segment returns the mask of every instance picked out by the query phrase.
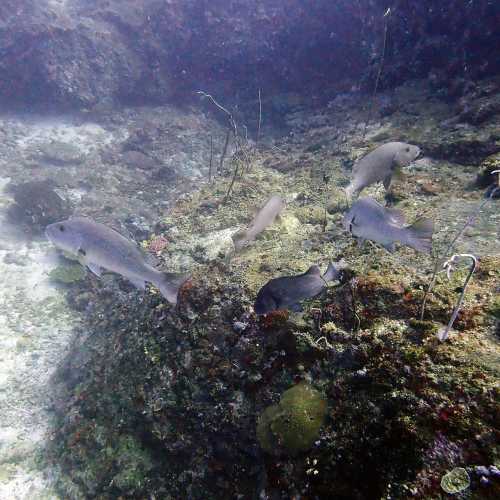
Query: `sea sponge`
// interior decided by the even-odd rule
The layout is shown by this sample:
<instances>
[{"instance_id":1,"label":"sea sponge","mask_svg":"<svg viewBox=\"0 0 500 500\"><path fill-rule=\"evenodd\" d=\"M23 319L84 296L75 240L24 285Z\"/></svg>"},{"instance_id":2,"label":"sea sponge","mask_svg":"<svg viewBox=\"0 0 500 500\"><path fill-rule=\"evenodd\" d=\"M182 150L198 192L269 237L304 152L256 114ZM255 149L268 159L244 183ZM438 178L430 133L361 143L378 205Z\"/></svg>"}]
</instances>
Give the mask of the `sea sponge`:
<instances>
[{"instance_id":1,"label":"sea sponge","mask_svg":"<svg viewBox=\"0 0 500 500\"><path fill-rule=\"evenodd\" d=\"M264 411L259 419L257 427L257 438L262 448L269 453L283 452L290 455L295 455L309 449L317 439L327 411L327 402L324 395L305 382L301 382L283 393L279 404L270 406Z\"/></svg>"}]
</instances>

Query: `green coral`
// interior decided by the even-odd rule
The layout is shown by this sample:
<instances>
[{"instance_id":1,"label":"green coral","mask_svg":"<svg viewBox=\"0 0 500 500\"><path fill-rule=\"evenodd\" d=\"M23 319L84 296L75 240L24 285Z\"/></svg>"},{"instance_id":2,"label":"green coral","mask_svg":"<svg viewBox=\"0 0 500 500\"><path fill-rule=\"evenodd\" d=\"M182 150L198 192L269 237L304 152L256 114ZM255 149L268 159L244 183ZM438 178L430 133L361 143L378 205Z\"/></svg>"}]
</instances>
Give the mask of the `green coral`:
<instances>
[{"instance_id":1,"label":"green coral","mask_svg":"<svg viewBox=\"0 0 500 500\"><path fill-rule=\"evenodd\" d=\"M441 486L444 491L449 494L455 494L465 490L470 487L470 478L467 472L464 468L456 468L444 475L441 480Z\"/></svg>"},{"instance_id":2,"label":"green coral","mask_svg":"<svg viewBox=\"0 0 500 500\"><path fill-rule=\"evenodd\" d=\"M496 297L491 304L490 303L489 310L490 314L494 316L495 318L500 319L500 297Z\"/></svg>"},{"instance_id":3,"label":"green coral","mask_svg":"<svg viewBox=\"0 0 500 500\"><path fill-rule=\"evenodd\" d=\"M301 452L307 451L318 437L320 429L324 421L327 409L327 401L323 394L315 390L310 384L303 382L284 392L278 405L273 405L267 408L260 417L257 427L257 437L262 448L271 454L279 448L291 456Z\"/></svg>"},{"instance_id":4,"label":"green coral","mask_svg":"<svg viewBox=\"0 0 500 500\"><path fill-rule=\"evenodd\" d=\"M49 278L53 281L59 283L66 284L70 284L75 283L81 281L85 278L86 274L85 268L78 264L79 265L67 264L58 266L49 272Z\"/></svg>"}]
</instances>

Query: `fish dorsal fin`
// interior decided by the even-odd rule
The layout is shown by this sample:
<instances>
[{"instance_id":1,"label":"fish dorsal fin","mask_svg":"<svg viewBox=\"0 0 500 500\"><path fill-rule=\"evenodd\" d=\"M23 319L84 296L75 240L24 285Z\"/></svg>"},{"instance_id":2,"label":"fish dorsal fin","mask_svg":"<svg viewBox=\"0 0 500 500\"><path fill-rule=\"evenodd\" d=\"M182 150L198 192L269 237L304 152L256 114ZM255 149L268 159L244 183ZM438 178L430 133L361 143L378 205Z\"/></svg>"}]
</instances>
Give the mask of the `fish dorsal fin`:
<instances>
[{"instance_id":1,"label":"fish dorsal fin","mask_svg":"<svg viewBox=\"0 0 500 500\"><path fill-rule=\"evenodd\" d=\"M319 267L320 266L314 265L307 270L305 274L308 275L321 275L321 271Z\"/></svg>"},{"instance_id":2,"label":"fish dorsal fin","mask_svg":"<svg viewBox=\"0 0 500 500\"><path fill-rule=\"evenodd\" d=\"M394 223L403 225L406 221L404 213L400 210L395 208L386 208L386 210L392 222Z\"/></svg>"}]
</instances>

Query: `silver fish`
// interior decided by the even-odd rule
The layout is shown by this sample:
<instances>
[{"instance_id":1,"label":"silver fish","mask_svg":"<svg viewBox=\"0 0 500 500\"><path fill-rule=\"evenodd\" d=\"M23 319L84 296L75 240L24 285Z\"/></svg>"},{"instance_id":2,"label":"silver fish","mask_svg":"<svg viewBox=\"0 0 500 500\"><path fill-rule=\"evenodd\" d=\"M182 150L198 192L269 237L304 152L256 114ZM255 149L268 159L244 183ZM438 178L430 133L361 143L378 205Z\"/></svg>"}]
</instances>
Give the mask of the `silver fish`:
<instances>
[{"instance_id":1,"label":"silver fish","mask_svg":"<svg viewBox=\"0 0 500 500\"><path fill-rule=\"evenodd\" d=\"M100 276L103 268L121 275L128 279L138 288L145 289L146 281L154 284L168 301L175 305L179 288L186 281L187 276L164 273L155 269L146 262L142 254L135 244L114 230L89 218L75 217L70 219L48 225L45 231L47 237L56 247L69 253L77 256L82 265L86 265L95 275Z\"/></svg>"},{"instance_id":2,"label":"silver fish","mask_svg":"<svg viewBox=\"0 0 500 500\"><path fill-rule=\"evenodd\" d=\"M236 250L239 250L255 239L257 235L261 233L264 229L273 223L276 218L283 209L285 205L283 199L277 195L273 195L259 211L254 218L246 230L239 231L232 236Z\"/></svg>"},{"instance_id":3,"label":"silver fish","mask_svg":"<svg viewBox=\"0 0 500 500\"><path fill-rule=\"evenodd\" d=\"M395 248L394 243L399 242L420 252L430 252L432 245L432 235L435 227L432 220L423 218L416 221L413 225L404 227L405 221L404 213L396 209L385 208L372 198L366 197L358 199L344 217L344 228L354 236L359 238L362 242L367 239L377 242L384 246L388 251L393 252Z\"/></svg>"},{"instance_id":4,"label":"silver fish","mask_svg":"<svg viewBox=\"0 0 500 500\"><path fill-rule=\"evenodd\" d=\"M359 160L354 166L352 172L352 181L346 189L346 193L349 199L354 196L358 196L363 189L377 182L382 181L385 188L389 189L392 178L395 172L399 169L406 166L416 159L420 153L420 147L401 142L389 142L375 149Z\"/></svg>"},{"instance_id":5,"label":"silver fish","mask_svg":"<svg viewBox=\"0 0 500 500\"><path fill-rule=\"evenodd\" d=\"M279 309L290 309L296 311L301 309L299 302L305 299L314 297L321 293L326 286L327 282L336 280L341 276L342 267L337 268L331 262L323 276L321 274L320 268L316 265L311 266L305 273L295 276L288 276L276 278L271 280L261 288L257 295L256 300L254 305L254 309L257 314L264 314Z\"/></svg>"}]
</instances>

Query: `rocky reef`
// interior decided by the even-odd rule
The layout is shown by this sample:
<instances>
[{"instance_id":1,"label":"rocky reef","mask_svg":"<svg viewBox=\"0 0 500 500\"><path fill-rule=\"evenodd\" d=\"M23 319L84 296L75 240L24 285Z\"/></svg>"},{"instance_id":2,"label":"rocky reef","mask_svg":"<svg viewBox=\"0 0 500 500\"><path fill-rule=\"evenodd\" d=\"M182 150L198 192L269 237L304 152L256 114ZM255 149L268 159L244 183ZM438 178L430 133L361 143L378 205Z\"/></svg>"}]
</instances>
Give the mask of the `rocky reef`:
<instances>
[{"instance_id":1,"label":"rocky reef","mask_svg":"<svg viewBox=\"0 0 500 500\"><path fill-rule=\"evenodd\" d=\"M437 8L432 0L417 2L377 0L350 1L262 0L250 3L245 0L168 0L4 0L0 9L0 38L1 62L0 98L4 105L41 106L45 108L108 109L112 103L156 104L191 99L194 91L201 89L219 94L256 98L258 89L264 89L265 96L294 91L304 95L314 94L317 100L323 102L340 90L347 90L356 85L372 90L381 62L384 67L380 87L391 88L409 79L426 77L445 98L457 98L472 87L476 79L494 75L499 69L496 55L498 4L489 0L457 0Z\"/></svg>"},{"instance_id":2,"label":"rocky reef","mask_svg":"<svg viewBox=\"0 0 500 500\"><path fill-rule=\"evenodd\" d=\"M296 99L283 116L291 133L278 139L265 138L256 146L249 142L244 154L234 148L213 181L181 196L169 212L161 216L142 244L171 270L190 270L191 278L182 286L176 308L167 304L153 287L142 293L115 276L98 281L91 274L69 286L68 301L83 317L66 357L53 378L53 434L46 453L56 473L56 486L62 498L127 498L293 498L443 498L456 487L472 499L497 498L500 492L498 430L498 384L500 352L498 333L498 285L500 274L497 201L491 200L458 242L454 252L473 252L480 258L448 342L440 343L435 334L450 317L468 270L460 268L448 278L440 272L422 320L419 311L435 260L444 259L443 249L484 199L484 189L475 185L479 165L499 149L497 122L491 117L480 126L464 123L460 108L443 104L426 80L409 82L381 96L365 131L366 107L356 94L341 95L319 111ZM435 220L434 255L417 254L401 246L394 255L375 245L358 246L342 227L343 193L353 161L369 149L385 141L402 139L421 146L426 155L410 166L406 178L395 183L390 199L412 221L424 213ZM343 257L349 264L344 279L304 305L304 312L278 311L259 317L251 309L258 290L272 277L301 273L314 263L322 267ZM274 193L287 201L281 218L239 253L234 251L231 236L252 220L252 210ZM445 142L474 141L492 146L451 157L439 154L439 136ZM380 200L386 195L381 186L372 186L365 191ZM383 105L389 98L394 105L390 113ZM498 85L494 79L482 85ZM473 105L481 97L469 97Z\"/></svg>"}]
</instances>

